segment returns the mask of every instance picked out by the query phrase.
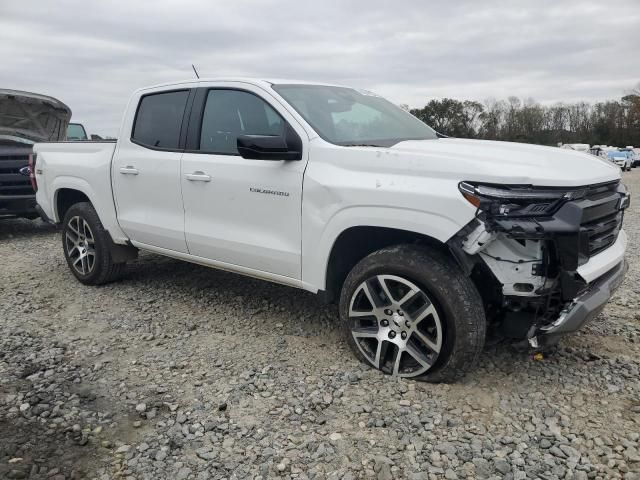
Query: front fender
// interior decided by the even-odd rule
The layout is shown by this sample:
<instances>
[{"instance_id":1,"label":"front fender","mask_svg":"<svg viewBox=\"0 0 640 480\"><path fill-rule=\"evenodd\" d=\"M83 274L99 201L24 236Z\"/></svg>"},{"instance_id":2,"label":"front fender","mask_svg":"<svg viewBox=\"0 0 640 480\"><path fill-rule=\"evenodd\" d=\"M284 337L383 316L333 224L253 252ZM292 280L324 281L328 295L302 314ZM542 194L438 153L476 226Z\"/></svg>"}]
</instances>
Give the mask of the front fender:
<instances>
[{"instance_id":1,"label":"front fender","mask_svg":"<svg viewBox=\"0 0 640 480\"><path fill-rule=\"evenodd\" d=\"M327 266L332 249L336 241L342 233L350 228L360 226L390 228L421 234L435 239L444 243L459 231L461 227L473 219L473 211L469 211L468 218L462 219L453 219L443 213L427 212L415 209L406 208L375 206L367 206L363 205L344 208L336 212L322 228L319 235L315 236L310 232L314 228L308 225L303 234L303 260L302 265L303 283L312 291L322 290L326 289L326 278Z\"/></svg>"}]
</instances>

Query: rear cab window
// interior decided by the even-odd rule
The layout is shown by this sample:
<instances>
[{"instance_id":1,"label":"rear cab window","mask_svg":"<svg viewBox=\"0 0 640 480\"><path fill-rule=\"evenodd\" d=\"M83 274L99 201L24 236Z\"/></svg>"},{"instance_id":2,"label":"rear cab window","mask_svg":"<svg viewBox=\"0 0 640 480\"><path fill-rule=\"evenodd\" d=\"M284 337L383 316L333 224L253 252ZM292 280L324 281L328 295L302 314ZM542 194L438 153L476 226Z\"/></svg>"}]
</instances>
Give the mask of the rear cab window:
<instances>
[{"instance_id":1,"label":"rear cab window","mask_svg":"<svg viewBox=\"0 0 640 480\"><path fill-rule=\"evenodd\" d=\"M180 136L184 114L190 90L181 90L179 91L162 92L145 95L141 98L135 118L131 139L135 143L150 148L172 150L179 149Z\"/></svg>"}]
</instances>

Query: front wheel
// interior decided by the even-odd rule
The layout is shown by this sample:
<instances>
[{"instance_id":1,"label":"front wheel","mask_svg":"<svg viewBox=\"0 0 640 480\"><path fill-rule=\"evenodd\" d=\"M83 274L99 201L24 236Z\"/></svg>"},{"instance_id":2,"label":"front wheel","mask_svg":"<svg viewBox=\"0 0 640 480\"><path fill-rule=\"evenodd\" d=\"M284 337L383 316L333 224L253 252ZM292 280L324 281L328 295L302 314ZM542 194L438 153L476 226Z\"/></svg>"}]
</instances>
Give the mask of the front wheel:
<instances>
[{"instance_id":1,"label":"front wheel","mask_svg":"<svg viewBox=\"0 0 640 480\"><path fill-rule=\"evenodd\" d=\"M483 305L479 293L469 278L465 276L451 259L437 251L415 245L405 245L382 249L373 253L358 263L348 275L341 292L340 315L346 339L357 357L364 362L386 374L434 382L452 381L461 376L475 364L484 344L486 325Z\"/></svg>"},{"instance_id":2,"label":"front wheel","mask_svg":"<svg viewBox=\"0 0 640 480\"><path fill-rule=\"evenodd\" d=\"M64 217L62 235L63 251L69 267L76 278L82 283L88 285L99 285L115 280L121 275L126 267L126 263L114 263L109 246L111 240L107 232L102 225L93 206L87 202L82 202L71 206Z\"/></svg>"}]
</instances>

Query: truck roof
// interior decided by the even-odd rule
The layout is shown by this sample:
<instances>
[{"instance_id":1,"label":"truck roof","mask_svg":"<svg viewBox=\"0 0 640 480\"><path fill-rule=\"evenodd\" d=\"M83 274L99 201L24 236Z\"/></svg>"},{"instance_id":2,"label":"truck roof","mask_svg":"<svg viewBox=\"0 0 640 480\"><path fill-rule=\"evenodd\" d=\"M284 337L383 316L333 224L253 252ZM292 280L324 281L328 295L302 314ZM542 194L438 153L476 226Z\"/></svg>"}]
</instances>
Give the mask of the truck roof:
<instances>
[{"instance_id":1,"label":"truck roof","mask_svg":"<svg viewBox=\"0 0 640 480\"><path fill-rule=\"evenodd\" d=\"M155 88L177 86L186 84L216 82L240 82L265 87L280 84L293 84L316 85L344 87L344 85L335 84L324 82L320 82L292 79L286 79L242 77L210 77L212 78L189 79L173 82L158 84L141 88L138 90L157 89Z\"/></svg>"}]
</instances>

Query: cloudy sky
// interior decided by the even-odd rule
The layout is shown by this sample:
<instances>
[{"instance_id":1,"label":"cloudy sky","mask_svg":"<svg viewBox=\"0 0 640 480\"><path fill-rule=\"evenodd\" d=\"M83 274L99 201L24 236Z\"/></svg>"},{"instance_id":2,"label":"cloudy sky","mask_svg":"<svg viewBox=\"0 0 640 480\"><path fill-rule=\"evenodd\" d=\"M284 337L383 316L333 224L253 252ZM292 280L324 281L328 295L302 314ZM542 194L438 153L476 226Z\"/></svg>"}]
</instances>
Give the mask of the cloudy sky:
<instances>
[{"instance_id":1,"label":"cloudy sky","mask_svg":"<svg viewBox=\"0 0 640 480\"><path fill-rule=\"evenodd\" d=\"M101 0L0 0L0 87L50 94L71 106L75 121L84 122L90 132L116 136L127 97L137 87L192 77L192 62L204 77L236 75L330 81L374 90L398 103L420 106L433 97L482 99L514 95L546 102L618 98L640 82L640 0L514 0L510 1L438 0L335 0L174 0Z\"/></svg>"}]
</instances>

